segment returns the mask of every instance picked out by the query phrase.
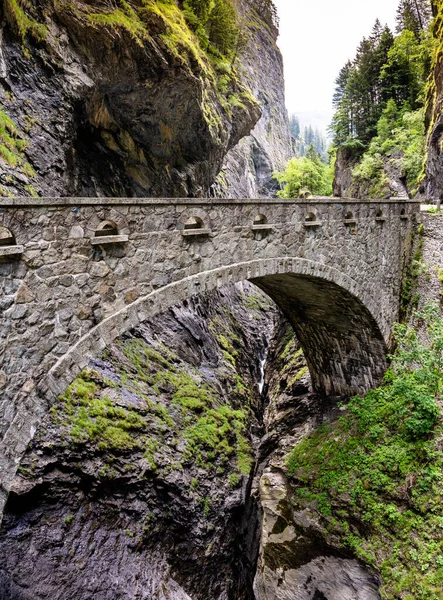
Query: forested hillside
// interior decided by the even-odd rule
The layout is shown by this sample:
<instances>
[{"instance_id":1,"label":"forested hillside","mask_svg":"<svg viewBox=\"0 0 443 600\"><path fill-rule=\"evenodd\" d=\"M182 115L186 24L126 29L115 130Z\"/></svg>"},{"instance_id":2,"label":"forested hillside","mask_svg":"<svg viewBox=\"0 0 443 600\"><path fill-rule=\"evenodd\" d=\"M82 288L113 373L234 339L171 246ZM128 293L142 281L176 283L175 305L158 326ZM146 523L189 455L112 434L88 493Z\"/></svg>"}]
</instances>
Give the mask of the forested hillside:
<instances>
[{"instance_id":1,"label":"forested hillside","mask_svg":"<svg viewBox=\"0 0 443 600\"><path fill-rule=\"evenodd\" d=\"M424 172L425 146L425 130L424 107L426 100L426 83L429 76L436 43L430 27L432 15L431 6L428 0L401 0L397 13L395 33L376 20L369 36L361 41L353 61L348 61L341 70L337 78L333 102L335 113L331 127L334 145L337 149L336 178L334 188L335 195L352 195L360 197L386 197L391 195L412 196L424 191L422 184Z\"/></svg>"},{"instance_id":2,"label":"forested hillside","mask_svg":"<svg viewBox=\"0 0 443 600\"><path fill-rule=\"evenodd\" d=\"M439 17L437 1L432 6L430 0L400 0L397 12L395 32L376 19L369 35L360 42L353 60L348 61L339 72L332 101L335 112L330 127L332 144L328 152L326 140L311 127L302 128L298 119L294 115L290 120L291 132L294 139L294 157L288 164L286 170L275 175L282 188L279 195L286 197L302 195L330 195L363 198L412 197L429 195L439 197L436 187L426 176L427 165L438 160L439 132L431 130L437 120L435 100L438 81L433 81L431 76L438 62ZM432 148L433 140L436 151L428 156L427 147Z\"/></svg>"}]
</instances>

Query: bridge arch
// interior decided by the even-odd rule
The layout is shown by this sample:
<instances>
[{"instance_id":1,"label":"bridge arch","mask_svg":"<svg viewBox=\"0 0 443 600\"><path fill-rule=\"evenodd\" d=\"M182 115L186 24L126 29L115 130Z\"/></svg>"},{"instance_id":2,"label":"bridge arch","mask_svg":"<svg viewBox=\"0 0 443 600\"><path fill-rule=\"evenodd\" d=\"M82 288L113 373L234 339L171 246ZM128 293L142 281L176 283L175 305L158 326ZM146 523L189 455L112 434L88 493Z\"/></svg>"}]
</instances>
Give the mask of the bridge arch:
<instances>
[{"instance_id":1,"label":"bridge arch","mask_svg":"<svg viewBox=\"0 0 443 600\"><path fill-rule=\"evenodd\" d=\"M20 406L0 445L0 465L3 476L0 489L0 514L7 497L7 493L23 454L49 408L89 363L92 359L96 358L117 338L150 318L195 295L212 291L223 286L247 280L255 284L271 297L287 316L304 350L314 387L319 393L331 395L347 395L362 393L377 384L386 367L386 353L389 334L376 310L376 302L358 282L339 270L321 263L301 258L278 257L243 262L187 276L155 290L106 318L86 334L60 358L47 375L28 395L27 401Z\"/></svg>"},{"instance_id":2,"label":"bridge arch","mask_svg":"<svg viewBox=\"0 0 443 600\"><path fill-rule=\"evenodd\" d=\"M388 332L383 332L383 323L377 319L373 298L354 280L338 270L327 265L300 258L278 257L279 258L253 260L191 275L159 288L106 318L84 336L60 358L36 390L51 403L63 392L88 363L117 338L148 319L176 304L196 295L214 290L225 285L249 280L271 297L287 316L304 350L315 390L320 393L331 395L347 395L365 392L379 380L385 369Z\"/></svg>"},{"instance_id":3,"label":"bridge arch","mask_svg":"<svg viewBox=\"0 0 443 600\"><path fill-rule=\"evenodd\" d=\"M0 289L4 294L0 351L3 357L0 380L0 512L17 467L44 414L91 358L96 357L115 339L152 316L189 297L229 284L246 280L252 281L277 302L287 315L303 345L316 390L331 394L343 394L364 391L376 383L383 371L392 323L397 319L402 273L410 252L410 243L418 204L407 201L385 201L363 202L345 199L286 200L110 199L97 198L4 199L0 208L0 224L14 233L19 246L0 248ZM105 221L113 221L120 234L95 237L96 228ZM185 222L198 216L203 226L196 230L185 230ZM351 232L343 216L351 210L355 224ZM265 215L267 223L253 224L256 215ZM316 222L305 221L311 211L316 217Z\"/></svg>"}]
</instances>

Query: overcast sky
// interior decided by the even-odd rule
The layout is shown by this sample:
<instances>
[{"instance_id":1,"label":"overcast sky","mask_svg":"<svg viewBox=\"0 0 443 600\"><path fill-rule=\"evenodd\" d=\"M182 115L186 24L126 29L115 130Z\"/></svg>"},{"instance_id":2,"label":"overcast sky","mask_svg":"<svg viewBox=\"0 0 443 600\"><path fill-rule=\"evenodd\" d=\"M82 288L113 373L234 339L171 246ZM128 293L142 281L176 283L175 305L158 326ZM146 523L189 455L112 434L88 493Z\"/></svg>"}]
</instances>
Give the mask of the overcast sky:
<instances>
[{"instance_id":1,"label":"overcast sky","mask_svg":"<svg viewBox=\"0 0 443 600\"><path fill-rule=\"evenodd\" d=\"M395 24L395 13L400 0L274 0L279 12L280 20L280 32L279 45L283 54L285 65L286 89L286 100L289 113L309 113L304 115L307 119L314 120L315 114L311 117L311 113L320 113L318 123L312 123L321 127L329 120L334 83L339 71L346 61L353 58L357 46L361 39L369 34L376 18L394 28Z\"/></svg>"}]
</instances>

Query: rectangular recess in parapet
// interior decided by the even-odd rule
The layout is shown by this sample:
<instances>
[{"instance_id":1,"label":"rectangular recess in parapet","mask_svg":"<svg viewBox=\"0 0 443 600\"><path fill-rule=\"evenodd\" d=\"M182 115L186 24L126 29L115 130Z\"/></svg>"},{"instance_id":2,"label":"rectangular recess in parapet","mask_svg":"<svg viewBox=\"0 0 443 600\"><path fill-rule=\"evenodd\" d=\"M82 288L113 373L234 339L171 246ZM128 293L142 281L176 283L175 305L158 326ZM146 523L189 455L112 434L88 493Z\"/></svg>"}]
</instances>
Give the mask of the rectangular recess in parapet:
<instances>
[{"instance_id":1,"label":"rectangular recess in parapet","mask_svg":"<svg viewBox=\"0 0 443 600\"><path fill-rule=\"evenodd\" d=\"M306 221L304 222L303 223L304 227L311 228L320 227L324 224L320 221Z\"/></svg>"},{"instance_id":2,"label":"rectangular recess in parapet","mask_svg":"<svg viewBox=\"0 0 443 600\"><path fill-rule=\"evenodd\" d=\"M212 231L209 229L200 229L196 228L198 229L183 229L181 232L183 237L206 237L211 235Z\"/></svg>"}]
</instances>

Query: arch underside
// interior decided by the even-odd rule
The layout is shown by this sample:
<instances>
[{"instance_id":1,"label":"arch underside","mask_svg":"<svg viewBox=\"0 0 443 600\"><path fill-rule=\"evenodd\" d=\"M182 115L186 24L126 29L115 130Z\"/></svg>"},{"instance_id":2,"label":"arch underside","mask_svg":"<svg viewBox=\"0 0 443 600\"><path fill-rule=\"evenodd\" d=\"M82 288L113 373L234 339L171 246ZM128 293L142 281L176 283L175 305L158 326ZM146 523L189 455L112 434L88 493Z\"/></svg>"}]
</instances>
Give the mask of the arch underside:
<instances>
[{"instance_id":1,"label":"arch underside","mask_svg":"<svg viewBox=\"0 0 443 600\"><path fill-rule=\"evenodd\" d=\"M81 339L51 370L47 378L36 387L49 403L62 393L85 366L116 338L155 315L195 295L208 292L229 284L249 280L269 295L287 316L303 348L309 367L314 388L319 393L335 395L349 395L364 392L376 385L386 368L386 340L389 336L390 325L374 314L377 304L374 297L352 279L334 268L304 259L288 257L250 261L191 275L158 289L105 319Z\"/></svg>"},{"instance_id":2,"label":"arch underside","mask_svg":"<svg viewBox=\"0 0 443 600\"><path fill-rule=\"evenodd\" d=\"M376 321L362 302L343 288L329 281L310 276L290 274L273 275L250 280L273 299L289 320L301 345L310 370L313 387L317 392L328 395L349 395L365 392L379 382L386 369L386 345Z\"/></svg>"}]
</instances>

